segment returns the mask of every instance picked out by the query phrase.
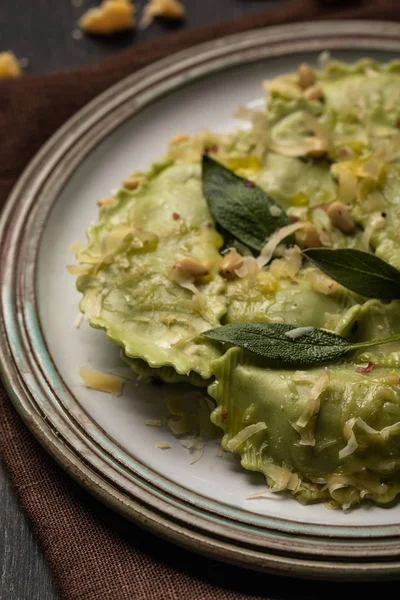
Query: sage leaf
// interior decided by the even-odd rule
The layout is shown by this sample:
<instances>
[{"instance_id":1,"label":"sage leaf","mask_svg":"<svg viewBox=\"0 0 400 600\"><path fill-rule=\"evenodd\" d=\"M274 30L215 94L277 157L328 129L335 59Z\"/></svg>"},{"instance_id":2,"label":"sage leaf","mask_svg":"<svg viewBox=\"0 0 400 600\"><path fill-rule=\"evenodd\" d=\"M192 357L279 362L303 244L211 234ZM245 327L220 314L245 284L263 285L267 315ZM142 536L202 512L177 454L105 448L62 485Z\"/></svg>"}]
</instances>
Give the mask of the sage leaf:
<instances>
[{"instance_id":1,"label":"sage leaf","mask_svg":"<svg viewBox=\"0 0 400 600\"><path fill-rule=\"evenodd\" d=\"M283 367L294 366L313 366L323 363L337 361L351 351L370 346L383 344L400 340L400 334L388 338L352 344L342 337L328 331L311 327L301 328L293 324L271 323L253 323L233 323L203 332L202 335L222 343L240 347L268 359L275 366Z\"/></svg>"},{"instance_id":2,"label":"sage leaf","mask_svg":"<svg viewBox=\"0 0 400 600\"><path fill-rule=\"evenodd\" d=\"M373 254L354 249L342 249L314 248L302 251L304 255L321 270L346 288L362 296L384 300L400 299L400 271Z\"/></svg>"},{"instance_id":3,"label":"sage leaf","mask_svg":"<svg viewBox=\"0 0 400 600\"><path fill-rule=\"evenodd\" d=\"M260 188L253 183L240 177L207 155L203 155L202 166L202 184L203 194L208 204L211 213L219 226L235 238L254 250L261 251L269 237L278 229L289 224L288 216L282 208L276 203Z\"/></svg>"}]
</instances>

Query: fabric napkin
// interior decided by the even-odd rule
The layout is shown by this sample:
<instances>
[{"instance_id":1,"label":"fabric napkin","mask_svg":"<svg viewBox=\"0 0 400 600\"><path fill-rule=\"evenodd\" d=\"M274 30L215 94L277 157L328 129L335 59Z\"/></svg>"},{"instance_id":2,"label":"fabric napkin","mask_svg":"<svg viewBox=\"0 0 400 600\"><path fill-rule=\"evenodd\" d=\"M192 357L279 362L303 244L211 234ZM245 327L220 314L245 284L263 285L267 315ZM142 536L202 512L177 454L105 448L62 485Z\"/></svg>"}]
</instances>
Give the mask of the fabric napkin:
<instances>
[{"instance_id":1,"label":"fabric napkin","mask_svg":"<svg viewBox=\"0 0 400 600\"><path fill-rule=\"evenodd\" d=\"M31 521L52 569L61 598L69 600L183 600L196 599L229 600L268 598L275 599L336 597L342 593L346 597L365 592L365 586L359 584L356 592L352 585L301 582L296 580L242 570L191 553L138 528L99 503L66 475L38 444L17 414L0 383L0 451L20 500ZM187 47L225 35L273 24L331 18L400 19L400 4L392 0L338 1L291 0L253 16L234 22L187 30L150 42L136 45L101 62L78 69L51 74L27 76L0 84L0 208L4 203L13 185L30 159L55 130L81 107L99 93L123 77L158 59ZM384 593L385 584L380 584L379 593ZM373 591L373 584L367 587Z\"/></svg>"}]
</instances>

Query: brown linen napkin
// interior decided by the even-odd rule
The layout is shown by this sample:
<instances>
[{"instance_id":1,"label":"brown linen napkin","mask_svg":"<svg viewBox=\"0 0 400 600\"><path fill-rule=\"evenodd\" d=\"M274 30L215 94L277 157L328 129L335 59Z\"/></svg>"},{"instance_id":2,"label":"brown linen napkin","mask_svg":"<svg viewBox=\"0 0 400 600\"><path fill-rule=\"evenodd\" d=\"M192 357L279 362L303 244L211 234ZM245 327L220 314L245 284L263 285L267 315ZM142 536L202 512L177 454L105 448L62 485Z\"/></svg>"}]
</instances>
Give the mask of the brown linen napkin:
<instances>
[{"instance_id":1,"label":"brown linen napkin","mask_svg":"<svg viewBox=\"0 0 400 600\"><path fill-rule=\"evenodd\" d=\"M197 599L234 600L256 598L319 598L355 592L348 583L344 589L340 584L307 583L255 573L228 566L183 550L136 527L100 504L66 475L38 444L18 416L0 384L0 450L22 504L32 523L50 564L62 598L69 600L145 600L149 599L182 600ZM0 85L0 208L4 203L10 189L30 159L51 134L69 117L92 98L119 79L160 58L189 46L221 36L267 25L294 21L333 18L359 18L400 20L400 6L392 0L366 0L362 2L315 2L311 0L292 0L275 8L236 22L195 29L168 36L158 41L137 45L101 63L62 73L26 77ZM362 593L363 586L358 585L356 593ZM379 593L385 592L380 583Z\"/></svg>"}]
</instances>

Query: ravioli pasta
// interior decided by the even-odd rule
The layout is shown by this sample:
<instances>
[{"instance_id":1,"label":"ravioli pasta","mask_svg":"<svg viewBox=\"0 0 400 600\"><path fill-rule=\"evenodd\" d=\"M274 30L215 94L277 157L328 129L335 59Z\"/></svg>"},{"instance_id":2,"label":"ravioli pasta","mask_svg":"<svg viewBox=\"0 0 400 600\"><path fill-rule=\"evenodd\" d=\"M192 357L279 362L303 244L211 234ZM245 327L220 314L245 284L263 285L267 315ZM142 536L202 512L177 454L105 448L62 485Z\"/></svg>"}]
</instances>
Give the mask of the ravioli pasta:
<instances>
[{"instance_id":1,"label":"ravioli pasta","mask_svg":"<svg viewBox=\"0 0 400 600\"><path fill-rule=\"evenodd\" d=\"M246 125L234 131L218 134L205 130L190 138L177 135L166 155L145 172L135 173L111 201L101 203L99 223L88 227L88 244L76 253L82 269L76 284L83 296L79 307L93 327L104 329L109 339L121 347L124 359L138 373L153 374L171 382L186 381L205 386L216 404L211 420L223 430L223 449L237 453L244 468L264 473L273 491L285 491L303 502L328 502L333 506L350 507L367 500L382 504L392 501L400 490L400 349L397 343L347 357L338 363L300 370L275 367L267 360L237 348L226 349L200 336L203 331L233 322L277 322L328 329L355 341L386 337L400 331L400 303L368 300L348 291L303 260L298 244L307 248L307 231L313 231L313 244L335 248L354 248L370 252L400 268L400 61L380 65L367 59L349 66L332 60L319 72L304 67L296 73L282 75L264 84L267 96L264 110L239 109L237 117ZM261 267L250 250L225 234L214 221L202 192L201 161L203 152L260 187L285 210L291 222L309 223L293 246L277 245L271 263ZM230 276L219 267L230 247L241 256ZM351 227L346 228L334 217L335 203L346 208Z\"/></svg>"}]
</instances>

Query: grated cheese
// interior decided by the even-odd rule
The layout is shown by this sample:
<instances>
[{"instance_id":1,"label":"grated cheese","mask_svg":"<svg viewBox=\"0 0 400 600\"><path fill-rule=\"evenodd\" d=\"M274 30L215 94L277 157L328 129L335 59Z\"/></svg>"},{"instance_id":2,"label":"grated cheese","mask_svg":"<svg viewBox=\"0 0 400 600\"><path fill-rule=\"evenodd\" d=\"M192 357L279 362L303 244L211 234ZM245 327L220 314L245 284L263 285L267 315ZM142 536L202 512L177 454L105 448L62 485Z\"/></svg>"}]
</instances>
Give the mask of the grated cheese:
<instances>
[{"instance_id":1,"label":"grated cheese","mask_svg":"<svg viewBox=\"0 0 400 600\"><path fill-rule=\"evenodd\" d=\"M198 290L194 284L194 278L187 273L181 269L177 268L175 264L169 271L168 275L170 280L173 281L182 287L190 291L194 294L199 294Z\"/></svg>"},{"instance_id":2,"label":"grated cheese","mask_svg":"<svg viewBox=\"0 0 400 600\"><path fill-rule=\"evenodd\" d=\"M285 336L291 339L295 339L303 336L313 331L313 327L308 326L306 327L299 327L286 332L285 331Z\"/></svg>"},{"instance_id":3,"label":"grated cheese","mask_svg":"<svg viewBox=\"0 0 400 600\"><path fill-rule=\"evenodd\" d=\"M112 205L116 204L116 202L115 198L100 198L97 200L97 204L99 207L107 205Z\"/></svg>"},{"instance_id":4,"label":"grated cheese","mask_svg":"<svg viewBox=\"0 0 400 600\"><path fill-rule=\"evenodd\" d=\"M194 450L198 450L198 454L191 460L190 465L194 464L202 458L204 454L205 444L201 438L194 438L190 439L181 441L181 445L190 451Z\"/></svg>"},{"instance_id":5,"label":"grated cheese","mask_svg":"<svg viewBox=\"0 0 400 600\"><path fill-rule=\"evenodd\" d=\"M315 446L315 419L319 412L320 408L320 397L327 388L329 384L329 371L326 369L322 375L316 380L308 396L306 405L302 413L296 422L291 425L301 434L300 445L307 446Z\"/></svg>"},{"instance_id":6,"label":"grated cheese","mask_svg":"<svg viewBox=\"0 0 400 600\"><path fill-rule=\"evenodd\" d=\"M68 265L67 268L68 272L72 275L77 275L77 276L81 275L85 275L89 273L92 269L93 268L89 265Z\"/></svg>"},{"instance_id":7,"label":"grated cheese","mask_svg":"<svg viewBox=\"0 0 400 600\"><path fill-rule=\"evenodd\" d=\"M166 442L159 442L156 447L163 450L169 449L172 447Z\"/></svg>"},{"instance_id":8,"label":"grated cheese","mask_svg":"<svg viewBox=\"0 0 400 600\"><path fill-rule=\"evenodd\" d=\"M120 377L102 372L96 371L89 367L83 367L78 371L83 382L88 388L103 392L107 392L117 396L121 395L124 381Z\"/></svg>"},{"instance_id":9,"label":"grated cheese","mask_svg":"<svg viewBox=\"0 0 400 600\"><path fill-rule=\"evenodd\" d=\"M192 465L196 463L203 457L204 453L204 451L205 447L204 442L201 447L197 456L193 458L191 462L189 463Z\"/></svg>"},{"instance_id":10,"label":"grated cheese","mask_svg":"<svg viewBox=\"0 0 400 600\"><path fill-rule=\"evenodd\" d=\"M238 268L234 270L235 274L240 278L244 278L247 277L251 283L254 283L257 277L260 270L260 267L256 259L252 256L244 256L243 259L242 265Z\"/></svg>"},{"instance_id":11,"label":"grated cheese","mask_svg":"<svg viewBox=\"0 0 400 600\"><path fill-rule=\"evenodd\" d=\"M360 417L350 419L345 423L343 431L344 436L347 441L346 445L339 453L339 459L342 459L354 453L357 449L359 445L355 435L354 428L356 426L366 434L374 436L379 436L383 441L387 441L391 435L400 435L400 421L384 428L381 430L376 430L370 426Z\"/></svg>"},{"instance_id":12,"label":"grated cheese","mask_svg":"<svg viewBox=\"0 0 400 600\"><path fill-rule=\"evenodd\" d=\"M257 499L261 499L270 498L272 497L271 493L271 489L266 489L246 496L246 500Z\"/></svg>"},{"instance_id":13,"label":"grated cheese","mask_svg":"<svg viewBox=\"0 0 400 600\"><path fill-rule=\"evenodd\" d=\"M229 450L233 452L243 443L252 436L259 432L267 429L266 423L262 422L258 422L258 423L250 425L246 427L240 431L232 438L228 441L227 446Z\"/></svg>"},{"instance_id":14,"label":"grated cheese","mask_svg":"<svg viewBox=\"0 0 400 600\"><path fill-rule=\"evenodd\" d=\"M293 493L297 492L301 484L301 478L296 474L286 467L280 467L275 465L271 462L263 465L263 471L267 477L269 477L275 481L275 483L271 489L272 492L276 493L287 489L292 491Z\"/></svg>"},{"instance_id":15,"label":"grated cheese","mask_svg":"<svg viewBox=\"0 0 400 600\"><path fill-rule=\"evenodd\" d=\"M313 270L309 272L307 277L310 283L312 289L317 292L327 295L331 295L337 292L339 285L333 280L324 274L317 270Z\"/></svg>"},{"instance_id":16,"label":"grated cheese","mask_svg":"<svg viewBox=\"0 0 400 600\"><path fill-rule=\"evenodd\" d=\"M290 248L285 248L282 253L282 258L273 260L270 266L270 271L277 279L287 278L293 279L300 269L302 264L302 255L299 247L297 245Z\"/></svg>"},{"instance_id":17,"label":"grated cheese","mask_svg":"<svg viewBox=\"0 0 400 600\"><path fill-rule=\"evenodd\" d=\"M259 267L261 268L268 264L272 257L276 249L281 242L287 237L291 235L296 231L300 229L305 226L306 223L298 222L293 224L285 226L277 230L270 238L263 248L258 258L256 259Z\"/></svg>"},{"instance_id":18,"label":"grated cheese","mask_svg":"<svg viewBox=\"0 0 400 600\"><path fill-rule=\"evenodd\" d=\"M84 318L84 314L83 313L79 313L74 321L74 327L78 329L79 329L82 323Z\"/></svg>"},{"instance_id":19,"label":"grated cheese","mask_svg":"<svg viewBox=\"0 0 400 600\"><path fill-rule=\"evenodd\" d=\"M282 211L282 210L279 206L275 205L272 205L269 209L271 216L277 217L281 215Z\"/></svg>"}]
</instances>

